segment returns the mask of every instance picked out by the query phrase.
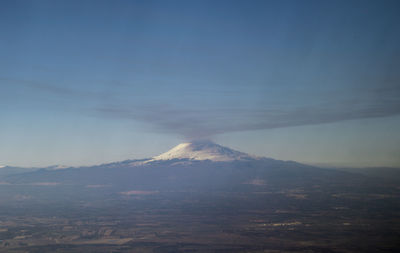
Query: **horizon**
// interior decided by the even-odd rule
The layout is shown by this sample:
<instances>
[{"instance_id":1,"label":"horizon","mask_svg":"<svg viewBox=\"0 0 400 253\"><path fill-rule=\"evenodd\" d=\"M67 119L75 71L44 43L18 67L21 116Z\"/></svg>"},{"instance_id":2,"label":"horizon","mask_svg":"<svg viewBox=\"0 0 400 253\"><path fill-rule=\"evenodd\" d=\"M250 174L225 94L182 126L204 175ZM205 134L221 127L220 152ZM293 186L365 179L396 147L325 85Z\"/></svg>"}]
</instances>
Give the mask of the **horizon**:
<instances>
[{"instance_id":1,"label":"horizon","mask_svg":"<svg viewBox=\"0 0 400 253\"><path fill-rule=\"evenodd\" d=\"M2 0L0 4L0 238L0 252L78 253L83 252L158 252L230 252L234 253L287 252L400 252L400 55L400 0L216 0Z\"/></svg>"},{"instance_id":2,"label":"horizon","mask_svg":"<svg viewBox=\"0 0 400 253\"><path fill-rule=\"evenodd\" d=\"M253 155L310 164L351 167L400 167L400 73L400 34L397 28L400 18L397 12L400 2L389 1L284 1L82 1L2 1L0 11L0 21L3 37L0 41L0 166L43 167L54 165L83 166L155 156L183 142L195 139L209 139L224 146Z\"/></svg>"},{"instance_id":3,"label":"horizon","mask_svg":"<svg viewBox=\"0 0 400 253\"><path fill-rule=\"evenodd\" d=\"M132 157L128 159L115 161L107 161L103 163L99 164L87 164L75 165L53 164L45 166L36 166L38 167L27 166L0 165L0 169L6 167L36 168L44 168L59 167L62 169L64 169L76 167L76 168L83 167L87 167L103 165L114 163L122 162L132 160L132 161L139 160L137 161L146 160L152 160L166 153L168 153L175 149L184 144L188 144L205 143L229 149L230 151L237 152L256 158L265 158L270 159L270 158L274 159L276 158L265 156L256 156L250 153L243 152L239 150L233 149L229 147L221 145L211 140L207 140L201 139L203 140L196 140L183 142L176 145L167 150L166 151L150 157L144 157L138 158ZM396 167L384 166L351 166L344 164L336 163L338 164L318 163L312 163L302 162L291 160L281 160L282 161L288 161L300 163L317 167L321 168L332 169L349 169L386 168L400 169L400 168ZM275 160L279 160L281 159L277 159Z\"/></svg>"}]
</instances>

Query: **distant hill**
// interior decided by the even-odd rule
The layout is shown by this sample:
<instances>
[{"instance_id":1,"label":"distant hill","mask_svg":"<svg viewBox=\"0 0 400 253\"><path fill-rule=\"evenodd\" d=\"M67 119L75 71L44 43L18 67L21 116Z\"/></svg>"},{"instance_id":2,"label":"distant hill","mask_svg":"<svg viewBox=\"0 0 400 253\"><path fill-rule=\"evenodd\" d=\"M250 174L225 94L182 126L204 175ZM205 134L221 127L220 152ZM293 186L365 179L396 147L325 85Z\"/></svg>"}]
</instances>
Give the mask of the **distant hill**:
<instances>
[{"instance_id":1,"label":"distant hill","mask_svg":"<svg viewBox=\"0 0 400 253\"><path fill-rule=\"evenodd\" d=\"M29 168L19 167L7 166L3 166L1 167L0 168L0 178L6 176L10 175L23 173L30 172L40 169L38 168Z\"/></svg>"},{"instance_id":2,"label":"distant hill","mask_svg":"<svg viewBox=\"0 0 400 253\"><path fill-rule=\"evenodd\" d=\"M393 183L400 184L400 168L380 167L371 167L367 168L341 168L337 170L339 170L348 172L361 174L370 177L375 178L379 178L391 183Z\"/></svg>"}]
</instances>

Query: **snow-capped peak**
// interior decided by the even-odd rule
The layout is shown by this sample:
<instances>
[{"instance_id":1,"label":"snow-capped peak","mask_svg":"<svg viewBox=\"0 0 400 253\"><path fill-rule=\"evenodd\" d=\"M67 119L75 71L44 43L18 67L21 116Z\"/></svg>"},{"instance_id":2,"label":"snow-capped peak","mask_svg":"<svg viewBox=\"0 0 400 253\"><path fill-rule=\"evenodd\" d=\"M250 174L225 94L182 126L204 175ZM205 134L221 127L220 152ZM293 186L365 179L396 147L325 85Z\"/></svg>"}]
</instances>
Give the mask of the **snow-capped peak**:
<instances>
[{"instance_id":1,"label":"snow-capped peak","mask_svg":"<svg viewBox=\"0 0 400 253\"><path fill-rule=\"evenodd\" d=\"M195 141L193 142L181 143L170 150L164 153L159 155L152 158L151 161L162 160L183 159L198 160L225 161L230 161L248 159L254 158L247 154L237 151L231 149L214 143L210 141Z\"/></svg>"}]
</instances>

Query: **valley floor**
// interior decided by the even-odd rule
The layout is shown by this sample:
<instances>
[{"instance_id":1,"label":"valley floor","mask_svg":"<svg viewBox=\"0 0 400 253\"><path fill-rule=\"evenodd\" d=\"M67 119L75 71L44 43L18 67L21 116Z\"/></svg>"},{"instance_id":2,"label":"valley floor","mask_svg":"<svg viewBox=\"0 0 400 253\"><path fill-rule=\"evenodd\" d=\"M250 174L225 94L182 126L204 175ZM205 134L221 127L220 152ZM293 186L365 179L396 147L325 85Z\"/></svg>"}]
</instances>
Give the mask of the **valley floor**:
<instances>
[{"instance_id":1,"label":"valley floor","mask_svg":"<svg viewBox=\"0 0 400 253\"><path fill-rule=\"evenodd\" d=\"M284 191L272 192L234 193L230 192L198 193L188 192L133 195L88 202L55 202L50 206L44 206L40 203L25 201L15 202L0 210L0 252L29 253L61 252L65 253L82 252L311 252L394 252L400 249L400 214L398 210L400 196L395 194L368 196L354 194L325 196L320 199L313 193L298 188Z\"/></svg>"}]
</instances>

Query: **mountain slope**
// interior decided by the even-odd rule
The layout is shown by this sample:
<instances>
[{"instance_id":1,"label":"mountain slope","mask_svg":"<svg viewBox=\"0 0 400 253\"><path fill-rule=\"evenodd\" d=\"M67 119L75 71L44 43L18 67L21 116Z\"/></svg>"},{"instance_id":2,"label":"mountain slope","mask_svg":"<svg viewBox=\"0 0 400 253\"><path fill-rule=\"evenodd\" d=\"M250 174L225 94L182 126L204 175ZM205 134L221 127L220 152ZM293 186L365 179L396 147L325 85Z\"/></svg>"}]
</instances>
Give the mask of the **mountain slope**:
<instances>
[{"instance_id":1,"label":"mountain slope","mask_svg":"<svg viewBox=\"0 0 400 253\"><path fill-rule=\"evenodd\" d=\"M134 189L142 189L162 191L185 191L189 190L204 191L216 190L231 191L251 189L255 187L259 190L275 188L316 187L323 185L328 185L345 187L352 184L358 184L366 179L362 176L350 173L318 168L290 161L283 161L266 158L256 158L241 152L237 151L209 142L197 142L181 144L165 153L150 159L138 160L132 160L89 167L71 168L60 170L42 170L34 172L9 176L5 180L12 184L27 184L48 183L60 185L74 185L78 186L99 185L106 185L114 188L118 191Z\"/></svg>"},{"instance_id":2,"label":"mountain slope","mask_svg":"<svg viewBox=\"0 0 400 253\"><path fill-rule=\"evenodd\" d=\"M179 159L200 160L223 161L246 160L255 158L247 154L227 148L209 141L196 141L194 142L182 143L178 145L170 150L151 159L151 161Z\"/></svg>"}]
</instances>

